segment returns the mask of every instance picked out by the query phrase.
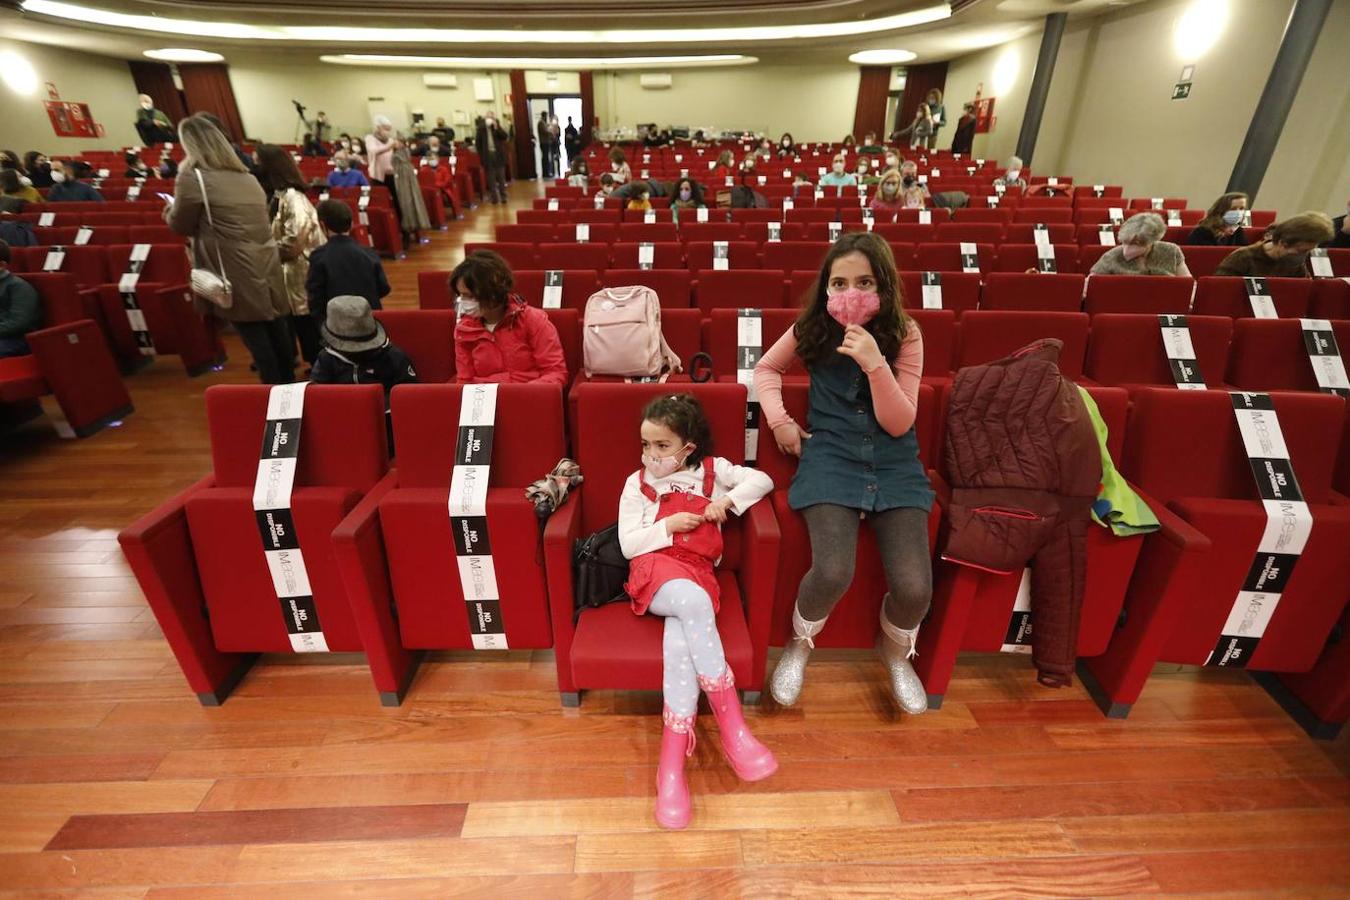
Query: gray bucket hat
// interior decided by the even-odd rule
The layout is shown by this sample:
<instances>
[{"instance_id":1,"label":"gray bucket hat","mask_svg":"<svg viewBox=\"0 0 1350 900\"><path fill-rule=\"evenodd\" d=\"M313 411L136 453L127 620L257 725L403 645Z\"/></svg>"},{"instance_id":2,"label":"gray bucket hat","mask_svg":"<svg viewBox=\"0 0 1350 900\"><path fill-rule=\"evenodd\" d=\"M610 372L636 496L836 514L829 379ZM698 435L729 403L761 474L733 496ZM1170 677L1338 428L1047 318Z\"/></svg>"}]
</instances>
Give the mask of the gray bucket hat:
<instances>
[{"instance_id":1,"label":"gray bucket hat","mask_svg":"<svg viewBox=\"0 0 1350 900\"><path fill-rule=\"evenodd\" d=\"M343 353L355 353L378 348L386 343L387 337L383 328L375 319L367 300L361 296L343 295L330 300L326 308L326 321L322 329L323 337L329 347Z\"/></svg>"}]
</instances>

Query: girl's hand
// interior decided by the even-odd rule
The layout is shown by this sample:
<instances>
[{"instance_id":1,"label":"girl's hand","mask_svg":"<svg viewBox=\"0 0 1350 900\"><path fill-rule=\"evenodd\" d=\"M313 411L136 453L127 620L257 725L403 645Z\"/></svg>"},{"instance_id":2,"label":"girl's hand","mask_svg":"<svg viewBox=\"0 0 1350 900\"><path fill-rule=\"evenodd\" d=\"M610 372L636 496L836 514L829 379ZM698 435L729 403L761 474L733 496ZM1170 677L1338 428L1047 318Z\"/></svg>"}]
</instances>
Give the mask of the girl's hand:
<instances>
[{"instance_id":1,"label":"girl's hand","mask_svg":"<svg viewBox=\"0 0 1350 900\"><path fill-rule=\"evenodd\" d=\"M692 532L704 522L704 517L694 513L683 512L674 514L664 519L667 533L671 535Z\"/></svg>"},{"instance_id":2,"label":"girl's hand","mask_svg":"<svg viewBox=\"0 0 1350 900\"><path fill-rule=\"evenodd\" d=\"M708 504L703 515L705 521L717 523L724 523L728 517L728 510L731 505L731 501L729 497L724 497Z\"/></svg>"},{"instance_id":3,"label":"girl's hand","mask_svg":"<svg viewBox=\"0 0 1350 900\"><path fill-rule=\"evenodd\" d=\"M874 337L862 326L854 324L846 327L843 343L838 349L839 352L855 360L864 372L869 372L876 367L885 363L885 359L880 352Z\"/></svg>"},{"instance_id":4,"label":"girl's hand","mask_svg":"<svg viewBox=\"0 0 1350 900\"><path fill-rule=\"evenodd\" d=\"M800 457L801 455L803 441L810 439L811 435L794 422L788 422L780 425L772 431L779 450L786 455Z\"/></svg>"}]
</instances>

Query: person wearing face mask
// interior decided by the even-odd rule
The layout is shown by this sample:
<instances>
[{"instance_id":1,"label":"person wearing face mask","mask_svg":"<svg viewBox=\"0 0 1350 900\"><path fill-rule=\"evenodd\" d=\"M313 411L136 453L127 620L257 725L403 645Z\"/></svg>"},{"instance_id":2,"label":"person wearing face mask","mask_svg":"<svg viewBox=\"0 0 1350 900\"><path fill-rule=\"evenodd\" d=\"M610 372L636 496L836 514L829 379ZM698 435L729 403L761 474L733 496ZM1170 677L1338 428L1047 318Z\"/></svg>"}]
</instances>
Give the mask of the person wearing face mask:
<instances>
[{"instance_id":1,"label":"person wearing face mask","mask_svg":"<svg viewBox=\"0 0 1350 900\"><path fill-rule=\"evenodd\" d=\"M534 383L567 385L569 377L557 330L543 309L530 306L515 292L512 273L505 260L493 251L479 250L471 253L453 270L449 279L450 290L457 296L456 307L459 317L455 331L456 380L462 384L491 383Z\"/></svg>"},{"instance_id":2,"label":"person wearing face mask","mask_svg":"<svg viewBox=\"0 0 1350 900\"><path fill-rule=\"evenodd\" d=\"M899 168L901 160L896 152L887 150L884 159L883 170L890 170Z\"/></svg>"},{"instance_id":3,"label":"person wearing face mask","mask_svg":"<svg viewBox=\"0 0 1350 900\"><path fill-rule=\"evenodd\" d=\"M17 171L13 169L0 169L0 212L21 213L28 203L42 203L42 197L37 190L30 185L24 185Z\"/></svg>"},{"instance_id":4,"label":"person wearing face mask","mask_svg":"<svg viewBox=\"0 0 1350 900\"><path fill-rule=\"evenodd\" d=\"M51 178L51 165L47 156L38 151L30 150L24 156L24 167L27 171L33 187L41 189L50 187L53 182Z\"/></svg>"},{"instance_id":5,"label":"person wearing face mask","mask_svg":"<svg viewBox=\"0 0 1350 900\"><path fill-rule=\"evenodd\" d=\"M946 123L945 107L943 103L943 94L940 89L934 88L929 91L926 98L926 104L929 109L932 129L928 139L927 148L934 151L937 146L938 134L940 130Z\"/></svg>"},{"instance_id":6,"label":"person wearing face mask","mask_svg":"<svg viewBox=\"0 0 1350 900\"><path fill-rule=\"evenodd\" d=\"M880 171L872 167L868 157L859 157L855 169L855 178L859 186L865 185L870 187L877 184L880 179Z\"/></svg>"},{"instance_id":7,"label":"person wearing face mask","mask_svg":"<svg viewBox=\"0 0 1350 900\"><path fill-rule=\"evenodd\" d=\"M1023 161L1018 156L1011 156L1008 161L1005 172L1002 176L996 177L993 181L994 186L1001 186L1007 189L1027 190L1027 182L1022 176Z\"/></svg>"},{"instance_id":8,"label":"person wearing face mask","mask_svg":"<svg viewBox=\"0 0 1350 900\"><path fill-rule=\"evenodd\" d=\"M784 133L781 137L777 151L777 156L781 159L798 155L798 151L791 133Z\"/></svg>"},{"instance_id":9,"label":"person wearing face mask","mask_svg":"<svg viewBox=\"0 0 1350 900\"><path fill-rule=\"evenodd\" d=\"M874 213L879 220L892 222L896 220L898 211L905 208L905 201L902 195L902 177L898 169L889 169L884 172L878 181L877 189L869 204Z\"/></svg>"},{"instance_id":10,"label":"person wearing face mask","mask_svg":"<svg viewBox=\"0 0 1350 900\"><path fill-rule=\"evenodd\" d=\"M369 183L364 173L352 167L350 155L346 149L338 149L333 157L334 168L328 173L327 184L331 187L359 187Z\"/></svg>"},{"instance_id":11,"label":"person wearing face mask","mask_svg":"<svg viewBox=\"0 0 1350 900\"><path fill-rule=\"evenodd\" d=\"M176 137L172 123L167 115L154 107L152 98L145 94L139 94L139 107L136 114L135 126L143 144L148 145L174 141Z\"/></svg>"},{"instance_id":12,"label":"person wearing face mask","mask_svg":"<svg viewBox=\"0 0 1350 900\"><path fill-rule=\"evenodd\" d=\"M486 192L492 203L506 203L506 190L505 181L506 163L504 146L508 136L506 131L502 129L494 114L490 113L476 119L476 124L474 148L480 158L487 179Z\"/></svg>"},{"instance_id":13,"label":"person wearing face mask","mask_svg":"<svg viewBox=\"0 0 1350 900\"><path fill-rule=\"evenodd\" d=\"M1266 230L1262 240L1234 251L1220 263L1214 274L1221 276L1310 278L1306 259L1313 248L1332 239L1336 233L1331 219L1323 213L1310 211L1297 215L1276 223Z\"/></svg>"},{"instance_id":14,"label":"person wearing face mask","mask_svg":"<svg viewBox=\"0 0 1350 900\"><path fill-rule=\"evenodd\" d=\"M926 208L931 198L927 185L918 181L917 164L911 161L905 161L899 170L900 180L899 196L902 208L909 209L921 209Z\"/></svg>"},{"instance_id":15,"label":"person wearing face mask","mask_svg":"<svg viewBox=\"0 0 1350 900\"><path fill-rule=\"evenodd\" d=\"M632 179L632 170L621 147L613 147L609 154L611 169L610 175L617 184L624 184Z\"/></svg>"},{"instance_id":16,"label":"person wearing face mask","mask_svg":"<svg viewBox=\"0 0 1350 900\"><path fill-rule=\"evenodd\" d=\"M689 789L684 775L685 759L694 752L694 728L700 691L707 694L727 761L742 781L760 781L772 775L779 767L773 753L752 735L745 721L717 625L720 591L715 571L723 550L721 526L731 514L741 515L771 492L774 484L767 474L713 455L711 427L698 400L688 393L657 397L645 407L640 428L642 466L626 480L619 501L617 532L622 554L631 561L626 589L633 614L663 617L663 731L657 773L655 819L665 829L683 829L691 818Z\"/></svg>"},{"instance_id":17,"label":"person wearing face mask","mask_svg":"<svg viewBox=\"0 0 1350 900\"><path fill-rule=\"evenodd\" d=\"M1247 194L1240 192L1229 192L1219 197L1211 206L1206 215L1190 233L1186 241L1187 245L1214 245L1247 246L1247 237L1241 225L1244 212L1248 207L1249 200Z\"/></svg>"},{"instance_id":18,"label":"person wearing face mask","mask_svg":"<svg viewBox=\"0 0 1350 900\"><path fill-rule=\"evenodd\" d=\"M933 119L928 103L920 103L915 113L914 118L908 126L897 133L897 137L908 137L910 149L926 148L934 129Z\"/></svg>"},{"instance_id":19,"label":"person wearing face mask","mask_svg":"<svg viewBox=\"0 0 1350 900\"><path fill-rule=\"evenodd\" d=\"M608 198L614 193L616 186L612 173L606 172L600 176L599 183L599 188L595 196L597 198Z\"/></svg>"},{"instance_id":20,"label":"person wearing face mask","mask_svg":"<svg viewBox=\"0 0 1350 900\"><path fill-rule=\"evenodd\" d=\"M1119 229L1118 244L1103 254L1091 268L1091 274L1160 275L1191 277L1179 245L1161 240L1166 232L1165 220L1156 212L1148 211L1131 216Z\"/></svg>"},{"instance_id":21,"label":"person wearing face mask","mask_svg":"<svg viewBox=\"0 0 1350 900\"><path fill-rule=\"evenodd\" d=\"M754 370L754 385L764 417L781 452L801 458L788 493L788 506L804 516L811 546L811 567L800 583L792 617L793 634L770 680L770 690L777 703L788 708L797 702L814 639L853 580L860 517L865 516L874 532L889 591L880 604L881 657L892 697L902 711L915 716L927 709L927 693L911 663L919 628L931 601L931 574L927 522L934 495L918 453L915 425L924 346L919 329L905 313L901 285L889 244L873 232L843 234L826 255L814 295L793 326L764 354ZM809 433L787 413L782 400L782 377L799 360L810 374Z\"/></svg>"},{"instance_id":22,"label":"person wearing face mask","mask_svg":"<svg viewBox=\"0 0 1350 900\"><path fill-rule=\"evenodd\" d=\"M575 156L570 163L567 179L569 186L578 187L584 190L589 186L589 169L585 157Z\"/></svg>"},{"instance_id":23,"label":"person wearing face mask","mask_svg":"<svg viewBox=\"0 0 1350 900\"><path fill-rule=\"evenodd\" d=\"M833 157L831 169L817 181L820 186L834 186L838 188L844 186L856 186L857 178L853 173L846 170L846 159L842 154Z\"/></svg>"},{"instance_id":24,"label":"person wearing face mask","mask_svg":"<svg viewBox=\"0 0 1350 900\"><path fill-rule=\"evenodd\" d=\"M1330 240L1323 242L1322 246L1326 248L1350 248L1350 200L1346 201L1346 213L1333 219L1334 235Z\"/></svg>"},{"instance_id":25,"label":"person wearing face mask","mask_svg":"<svg viewBox=\"0 0 1350 900\"><path fill-rule=\"evenodd\" d=\"M671 207L678 223L681 212L685 210L694 210L706 206L699 185L691 179L685 178L677 182L675 192L671 202Z\"/></svg>"},{"instance_id":26,"label":"person wearing face mask","mask_svg":"<svg viewBox=\"0 0 1350 900\"><path fill-rule=\"evenodd\" d=\"M54 185L47 191L46 202L104 202L103 196L94 188L81 180L92 177L93 171L87 163L76 161L59 171L52 171Z\"/></svg>"}]
</instances>

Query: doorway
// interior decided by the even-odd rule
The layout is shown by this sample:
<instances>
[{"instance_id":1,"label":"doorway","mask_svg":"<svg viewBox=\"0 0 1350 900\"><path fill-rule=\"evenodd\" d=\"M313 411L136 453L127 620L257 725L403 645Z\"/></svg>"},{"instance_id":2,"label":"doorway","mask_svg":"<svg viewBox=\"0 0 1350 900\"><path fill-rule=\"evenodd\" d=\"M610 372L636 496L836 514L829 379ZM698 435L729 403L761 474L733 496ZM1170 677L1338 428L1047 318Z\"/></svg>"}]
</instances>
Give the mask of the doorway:
<instances>
[{"instance_id":1,"label":"doorway","mask_svg":"<svg viewBox=\"0 0 1350 900\"><path fill-rule=\"evenodd\" d=\"M559 162L558 171L552 173L554 177L561 177L565 174L570 163L565 134L569 117L577 128L581 130L581 99L579 95L533 95L526 98L529 111L531 134L535 139L534 146L536 169L541 175L546 171L541 155L537 128L540 114L545 113L558 120L560 128Z\"/></svg>"}]
</instances>

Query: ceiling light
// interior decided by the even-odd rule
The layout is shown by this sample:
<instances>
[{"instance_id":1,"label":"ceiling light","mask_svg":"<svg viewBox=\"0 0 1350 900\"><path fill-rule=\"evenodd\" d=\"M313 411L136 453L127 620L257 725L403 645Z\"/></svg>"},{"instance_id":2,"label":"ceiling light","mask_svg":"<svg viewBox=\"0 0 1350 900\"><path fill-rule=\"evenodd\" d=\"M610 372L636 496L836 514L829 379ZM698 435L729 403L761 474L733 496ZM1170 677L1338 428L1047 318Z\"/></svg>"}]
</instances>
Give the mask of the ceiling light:
<instances>
[{"instance_id":1,"label":"ceiling light","mask_svg":"<svg viewBox=\"0 0 1350 900\"><path fill-rule=\"evenodd\" d=\"M142 54L150 59L175 62L219 62L225 60L222 55L214 52L187 48L164 48L156 50L147 50Z\"/></svg>"},{"instance_id":2,"label":"ceiling light","mask_svg":"<svg viewBox=\"0 0 1350 900\"><path fill-rule=\"evenodd\" d=\"M30 63L23 57L11 51L0 51L0 76L8 87L16 93L26 95L34 93L38 85L38 76Z\"/></svg>"},{"instance_id":3,"label":"ceiling light","mask_svg":"<svg viewBox=\"0 0 1350 900\"><path fill-rule=\"evenodd\" d=\"M1175 51L1182 60L1189 62L1197 60L1215 44L1224 31L1229 15L1229 6L1227 0L1194 0L1176 22L1173 34L1173 43Z\"/></svg>"},{"instance_id":4,"label":"ceiling light","mask_svg":"<svg viewBox=\"0 0 1350 900\"><path fill-rule=\"evenodd\" d=\"M559 70L641 68L654 66L671 67L746 65L758 62L756 57L734 54L690 56L580 57L473 57L372 54L321 55L322 62L341 65L428 68L510 69L514 68Z\"/></svg>"},{"instance_id":5,"label":"ceiling light","mask_svg":"<svg viewBox=\"0 0 1350 900\"><path fill-rule=\"evenodd\" d=\"M991 78L994 96L1006 95L1016 82L1020 69L1020 61L1016 49L1010 46L1005 49L995 63Z\"/></svg>"},{"instance_id":6,"label":"ceiling light","mask_svg":"<svg viewBox=\"0 0 1350 900\"><path fill-rule=\"evenodd\" d=\"M153 32L231 39L314 41L336 43L395 43L552 44L729 43L845 37L889 31L921 25L948 18L952 14L948 2L877 19L780 26L751 26L716 28L598 30L411 28L265 25L181 19L129 14L50 0L23 0L21 8L26 12L91 24Z\"/></svg>"},{"instance_id":7,"label":"ceiling light","mask_svg":"<svg viewBox=\"0 0 1350 900\"><path fill-rule=\"evenodd\" d=\"M899 49L874 49L861 51L852 54L847 58L851 62L862 65L894 65L909 62L917 58L917 54L910 51Z\"/></svg>"}]
</instances>

